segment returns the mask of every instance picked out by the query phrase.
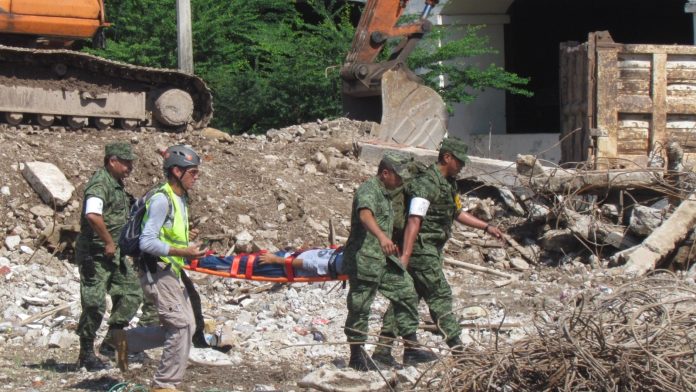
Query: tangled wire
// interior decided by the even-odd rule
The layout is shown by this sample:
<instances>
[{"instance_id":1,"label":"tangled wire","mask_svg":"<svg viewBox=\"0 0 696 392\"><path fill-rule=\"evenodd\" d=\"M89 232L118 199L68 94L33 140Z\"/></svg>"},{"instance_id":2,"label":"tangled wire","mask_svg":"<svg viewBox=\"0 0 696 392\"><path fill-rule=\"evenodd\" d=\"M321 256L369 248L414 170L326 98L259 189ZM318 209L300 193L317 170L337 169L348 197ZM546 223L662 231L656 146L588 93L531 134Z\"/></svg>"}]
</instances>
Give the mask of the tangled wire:
<instances>
[{"instance_id":1,"label":"tangled wire","mask_svg":"<svg viewBox=\"0 0 696 392\"><path fill-rule=\"evenodd\" d=\"M536 334L516 342L510 346L497 346L492 342L468 346L446 366L440 376L429 381L428 389L466 391L696 391L696 287L670 273L662 272L631 283L619 288L612 294L580 294L574 298L574 308L553 318L535 317Z\"/></svg>"}]
</instances>

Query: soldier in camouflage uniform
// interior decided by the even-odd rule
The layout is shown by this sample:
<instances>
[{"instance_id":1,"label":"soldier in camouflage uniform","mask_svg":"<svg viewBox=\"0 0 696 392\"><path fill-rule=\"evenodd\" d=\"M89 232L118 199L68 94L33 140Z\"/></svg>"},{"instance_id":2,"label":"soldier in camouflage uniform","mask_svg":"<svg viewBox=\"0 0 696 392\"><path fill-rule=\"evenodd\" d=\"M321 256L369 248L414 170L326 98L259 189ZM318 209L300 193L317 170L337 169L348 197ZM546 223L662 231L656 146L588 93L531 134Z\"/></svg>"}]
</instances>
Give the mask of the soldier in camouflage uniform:
<instances>
[{"instance_id":1,"label":"soldier in camouflage uniform","mask_svg":"<svg viewBox=\"0 0 696 392\"><path fill-rule=\"evenodd\" d=\"M411 279L405 269L395 256L399 250L390 238L393 227L393 213L388 191L401 186L402 176L409 175L407 159L396 154L387 153L379 164L377 176L371 178L361 185L354 196L351 220L351 230L344 252L344 268L349 277L350 288L347 299L348 313L344 331L351 346L349 366L357 370L364 371L372 369L372 365L365 356L363 346L367 338L368 322L371 305L378 290L389 300L394 308L395 326L398 335L403 337L407 344L405 351L405 360L414 363L434 360L433 356L426 352L415 348L416 338L416 330L418 325L417 298Z\"/></svg>"},{"instance_id":2,"label":"soldier in camouflage uniform","mask_svg":"<svg viewBox=\"0 0 696 392\"><path fill-rule=\"evenodd\" d=\"M449 347L461 346L459 322L452 312L452 292L442 270L444 245L451 235L451 228L454 220L471 227L478 228L501 240L503 235L500 229L481 220L462 210L455 179L467 160L467 145L458 138L450 137L443 141L439 151L438 161L411 180L404 188L409 208L403 243L402 263L407 266L419 297L426 301L433 321L440 327L440 331ZM396 326L393 311L390 307L385 314L381 336L393 336ZM387 361L391 356L391 346L379 346L374 355L381 361Z\"/></svg>"},{"instance_id":3,"label":"soldier in camouflage uniform","mask_svg":"<svg viewBox=\"0 0 696 392\"><path fill-rule=\"evenodd\" d=\"M107 364L94 354L94 341L105 312L105 295L110 294L113 305L108 322L110 335L112 330L124 328L136 313L142 298L142 292L138 279L131 266L120 254L117 243L121 231L127 220L131 203L131 196L125 191L123 181L131 173L135 156L128 142L118 142L107 145L105 149L104 166L96 171L86 185L81 220L81 229L76 246L76 262L79 267L81 301L82 311L76 331L80 338L80 351L78 359L78 366L93 370L105 368Z\"/></svg>"}]
</instances>

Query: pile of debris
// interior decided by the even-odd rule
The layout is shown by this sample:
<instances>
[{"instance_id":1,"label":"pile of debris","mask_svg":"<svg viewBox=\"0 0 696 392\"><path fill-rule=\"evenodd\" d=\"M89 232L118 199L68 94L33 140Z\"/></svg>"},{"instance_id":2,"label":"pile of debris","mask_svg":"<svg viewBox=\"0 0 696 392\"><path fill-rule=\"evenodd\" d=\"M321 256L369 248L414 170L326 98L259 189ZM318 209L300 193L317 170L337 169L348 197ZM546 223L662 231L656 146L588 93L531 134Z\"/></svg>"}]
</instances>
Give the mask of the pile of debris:
<instances>
[{"instance_id":1,"label":"pile of debris","mask_svg":"<svg viewBox=\"0 0 696 392\"><path fill-rule=\"evenodd\" d=\"M641 278L619 288L612 294L596 294L583 292L572 299L573 307L560 313L544 309L537 312L534 319L535 333L508 345L500 345L496 336L468 346L445 366L437 368L445 373L438 381L427 386L439 390L478 391L593 390L615 391L620 390L683 391L696 389L696 378L693 354L696 341L696 295L693 284L686 284L671 273L658 273L646 278ZM422 379L432 380L433 376Z\"/></svg>"},{"instance_id":2,"label":"pile of debris","mask_svg":"<svg viewBox=\"0 0 696 392\"><path fill-rule=\"evenodd\" d=\"M487 385L516 385L515 389L533 389L535 379L560 380L553 385L570 388L609 389L617 380L599 381L599 376L616 370L600 370L611 361L630 371L631 382L648 382L635 371L649 362L629 340L639 333L654 339L664 336L648 328L686 328L681 307L668 308L665 289L686 295L694 279L680 279L664 289L652 280L642 282L644 292L633 294L624 284L629 276L672 263L675 269L688 269L696 206L687 196L692 177L685 172L666 177L656 170L616 171L576 171L544 168L532 157L521 156L517 163L475 159L458 181L464 207L471 213L508 231L503 244L481 231L457 225L446 247L445 273L452 286L457 316L462 322L469 361L456 363L452 369L424 366L381 375L352 375L345 365L348 351L342 329L346 317L345 290L339 282L280 285L192 274L203 301L207 337L213 345L233 347L224 357L197 352L191 363L235 367L246 390L313 388L329 390L389 389L383 381L405 388L451 386L455 390L485 390ZM0 132L11 170L0 172L0 213L3 217L0 256L0 364L6 371L0 378L9 388L62 389L103 389L122 377L116 369L93 374L74 368L78 344L74 331L80 313L79 278L70 246L78 229L80 195L91 173L100 165L104 144L117 139L130 141L139 157L126 189L139 196L161 179L159 148L176 143L188 143L203 154L204 165L198 187L192 194L192 216L203 237L221 254L287 247L327 246L331 236L341 243L349 234L351 201L356 187L376 172L376 164L358 159L360 144L369 141L372 124L339 119L298 125L260 135L231 136L213 129L181 134L118 131L114 133L22 131L15 133ZM47 198L30 179L35 167L27 162L51 162L73 189L67 198L54 188ZM212 372L206 366L191 366L184 388L229 387L229 374ZM421 304L422 326L418 339L448 364L451 355ZM370 321L370 332L377 333L388 301L378 296ZM144 361L142 370L126 376L126 380L144 385L157 362ZM687 364L683 357L647 350L681 373ZM677 354L691 340L687 333L683 344L674 336L659 341ZM682 387L694 381L668 372L654 375ZM643 310L630 325L632 314L618 314L655 302L661 308ZM546 370L568 358L569 353L576 353L573 363L551 375ZM505 182L496 182L493 167L508 168ZM497 372L491 361L497 358L506 370Z\"/></svg>"},{"instance_id":3,"label":"pile of debris","mask_svg":"<svg viewBox=\"0 0 696 392\"><path fill-rule=\"evenodd\" d=\"M491 194L505 209L501 218L506 221L511 235L527 246L511 248L529 261L546 265L556 265L568 262L577 262L593 267L618 267L616 274L641 275L656 268L670 266L674 269L684 270L692 267L693 228L696 221L696 198L690 195L696 184L696 177L690 172L669 171L667 176L662 169L606 170L574 170L542 167L534 157L521 155L515 164L517 173L514 186L485 184L467 179L460 180L460 190L468 195ZM492 204L478 201L469 209L474 215L487 220L495 216L488 206Z\"/></svg>"}]
</instances>

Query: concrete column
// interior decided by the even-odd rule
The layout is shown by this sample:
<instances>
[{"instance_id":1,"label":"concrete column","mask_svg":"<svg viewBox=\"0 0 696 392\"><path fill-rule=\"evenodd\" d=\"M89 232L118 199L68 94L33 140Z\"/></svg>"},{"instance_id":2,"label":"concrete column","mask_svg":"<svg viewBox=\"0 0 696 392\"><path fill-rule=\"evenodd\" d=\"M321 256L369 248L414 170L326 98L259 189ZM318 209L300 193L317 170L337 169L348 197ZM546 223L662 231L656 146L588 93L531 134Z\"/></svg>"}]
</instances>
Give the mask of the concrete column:
<instances>
[{"instance_id":1,"label":"concrete column","mask_svg":"<svg viewBox=\"0 0 696 392\"><path fill-rule=\"evenodd\" d=\"M193 62L192 41L191 14L190 0L176 0L177 12L177 32L178 54L178 67L180 71L190 74L193 74L194 70Z\"/></svg>"},{"instance_id":2,"label":"concrete column","mask_svg":"<svg viewBox=\"0 0 696 392\"><path fill-rule=\"evenodd\" d=\"M454 114L449 120L448 125L449 134L467 140L471 134L500 134L506 132L506 118L505 91L493 89L488 89L482 92L474 91L477 96L476 101L466 104L453 104ZM463 63L486 69L491 63L504 68L505 62L504 37L504 25L509 23L509 16L502 14L490 14L486 15L437 15L434 21L436 25L485 25L485 28L479 31L479 35L488 37L490 46L498 52L460 60ZM451 38L457 39L461 37L455 35Z\"/></svg>"},{"instance_id":3,"label":"concrete column","mask_svg":"<svg viewBox=\"0 0 696 392\"><path fill-rule=\"evenodd\" d=\"M696 46L696 1L692 0L689 0L685 5L685 13L691 13L692 15L693 40L693 41Z\"/></svg>"}]
</instances>

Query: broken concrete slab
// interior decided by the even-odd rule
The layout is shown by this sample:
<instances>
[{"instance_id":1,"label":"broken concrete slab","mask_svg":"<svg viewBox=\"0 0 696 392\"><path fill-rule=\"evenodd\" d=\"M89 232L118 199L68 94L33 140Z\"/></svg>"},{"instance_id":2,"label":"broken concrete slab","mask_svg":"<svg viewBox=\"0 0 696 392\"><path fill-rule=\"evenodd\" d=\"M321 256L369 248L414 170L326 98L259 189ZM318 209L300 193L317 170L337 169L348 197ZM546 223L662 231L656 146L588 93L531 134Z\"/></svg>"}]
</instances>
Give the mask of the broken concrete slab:
<instances>
[{"instance_id":1,"label":"broken concrete slab","mask_svg":"<svg viewBox=\"0 0 696 392\"><path fill-rule=\"evenodd\" d=\"M662 224L663 220L663 216L662 211L647 206L637 205L633 210L631 216L628 229L635 234L642 237L646 237Z\"/></svg>"},{"instance_id":2,"label":"broken concrete slab","mask_svg":"<svg viewBox=\"0 0 696 392\"><path fill-rule=\"evenodd\" d=\"M618 249L625 249L638 244L639 240L626 233L626 227L602 222L591 215L584 215L566 208L564 211L564 216L567 225L570 230L592 244L610 245Z\"/></svg>"},{"instance_id":3,"label":"broken concrete slab","mask_svg":"<svg viewBox=\"0 0 696 392\"><path fill-rule=\"evenodd\" d=\"M475 177L486 182L508 186L514 186L519 185L519 182L514 162L482 158L473 156L469 156L469 161L459 175L458 178L466 178ZM358 157L362 161L377 165L386 151L396 151L411 156L416 160L427 164L431 164L435 162L437 158L438 152L434 150L419 148L408 146L384 143L376 140L365 142L361 142L357 143L358 151Z\"/></svg>"},{"instance_id":4,"label":"broken concrete slab","mask_svg":"<svg viewBox=\"0 0 696 392\"><path fill-rule=\"evenodd\" d=\"M529 180L531 187L540 192L565 193L577 192L578 193L586 192L597 189L604 190L608 188L616 189L645 188L653 187L664 182L662 169L644 169L639 171L617 170L581 171L558 169L551 172L547 172L548 176L543 176L531 177Z\"/></svg>"},{"instance_id":5,"label":"broken concrete slab","mask_svg":"<svg viewBox=\"0 0 696 392\"><path fill-rule=\"evenodd\" d=\"M387 391L392 390L391 385L395 385L396 379L395 373L383 372L382 375L392 384L388 386L377 371L367 372L360 372L349 369L343 370L320 369L306 375L303 379L298 382L298 386L304 388L311 388L326 392L350 392L373 391Z\"/></svg>"},{"instance_id":6,"label":"broken concrete slab","mask_svg":"<svg viewBox=\"0 0 696 392\"><path fill-rule=\"evenodd\" d=\"M692 196L688 199L683 201L674 212L661 226L656 229L639 245L614 255L614 260L620 263L625 262L621 270L628 274L642 275L651 270L681 242L686 238L696 222L696 197Z\"/></svg>"},{"instance_id":7,"label":"broken concrete slab","mask_svg":"<svg viewBox=\"0 0 696 392\"><path fill-rule=\"evenodd\" d=\"M75 188L67 179L60 169L51 163L34 161L36 162L25 162L22 173L24 177L45 203L51 206L62 207L67 205L72 196Z\"/></svg>"}]
</instances>

